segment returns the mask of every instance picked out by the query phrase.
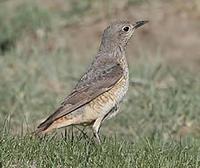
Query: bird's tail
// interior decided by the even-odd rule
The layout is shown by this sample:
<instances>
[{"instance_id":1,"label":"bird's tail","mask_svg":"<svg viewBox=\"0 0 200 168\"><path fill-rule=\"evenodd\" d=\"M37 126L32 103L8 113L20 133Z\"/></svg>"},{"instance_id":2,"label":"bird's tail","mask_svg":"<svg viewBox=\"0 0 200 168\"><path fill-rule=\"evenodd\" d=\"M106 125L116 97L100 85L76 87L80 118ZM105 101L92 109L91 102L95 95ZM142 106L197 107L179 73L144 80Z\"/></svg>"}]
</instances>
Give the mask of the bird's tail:
<instances>
[{"instance_id":1,"label":"bird's tail","mask_svg":"<svg viewBox=\"0 0 200 168\"><path fill-rule=\"evenodd\" d=\"M45 121L41 123L33 133L34 135L38 136L39 135L44 134L48 131L47 130L52 123L53 122L47 122Z\"/></svg>"}]
</instances>

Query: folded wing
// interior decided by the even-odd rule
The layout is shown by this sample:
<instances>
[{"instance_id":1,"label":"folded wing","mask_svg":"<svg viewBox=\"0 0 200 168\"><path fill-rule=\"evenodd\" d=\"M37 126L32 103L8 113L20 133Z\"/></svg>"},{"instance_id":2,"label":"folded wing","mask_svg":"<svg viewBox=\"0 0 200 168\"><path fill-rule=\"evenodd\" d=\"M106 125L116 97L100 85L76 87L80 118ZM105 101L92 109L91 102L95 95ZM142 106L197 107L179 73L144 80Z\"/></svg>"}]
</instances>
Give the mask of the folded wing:
<instances>
[{"instance_id":1,"label":"folded wing","mask_svg":"<svg viewBox=\"0 0 200 168\"><path fill-rule=\"evenodd\" d=\"M123 71L119 64L114 64L116 65L110 65L99 71L93 74L91 77L84 81L80 81L77 86L70 95L66 97L64 101L59 108L42 123L38 126L38 130L42 131L46 129L56 120L72 112L88 103L97 97L105 92L109 91L114 85L116 83L120 80L123 75Z\"/></svg>"}]
</instances>

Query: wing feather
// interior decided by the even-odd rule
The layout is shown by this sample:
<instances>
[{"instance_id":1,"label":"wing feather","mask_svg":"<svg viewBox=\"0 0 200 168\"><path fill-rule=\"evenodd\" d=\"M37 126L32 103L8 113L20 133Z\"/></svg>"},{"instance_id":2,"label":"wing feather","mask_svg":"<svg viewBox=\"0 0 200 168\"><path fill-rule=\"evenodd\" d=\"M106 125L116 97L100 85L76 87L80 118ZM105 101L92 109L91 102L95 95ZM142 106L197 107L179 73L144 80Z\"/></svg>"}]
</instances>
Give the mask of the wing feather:
<instances>
[{"instance_id":1,"label":"wing feather","mask_svg":"<svg viewBox=\"0 0 200 168\"><path fill-rule=\"evenodd\" d=\"M91 77L85 81L77 87L74 90L70 95L66 97L64 101L59 108L42 123L38 126L38 129L40 129L44 130L56 120L70 113L71 113L82 106L88 103L103 93L110 90L113 86L116 83L120 80L123 75L123 70L119 64L115 64L106 68L99 72L100 71L97 72Z\"/></svg>"}]
</instances>

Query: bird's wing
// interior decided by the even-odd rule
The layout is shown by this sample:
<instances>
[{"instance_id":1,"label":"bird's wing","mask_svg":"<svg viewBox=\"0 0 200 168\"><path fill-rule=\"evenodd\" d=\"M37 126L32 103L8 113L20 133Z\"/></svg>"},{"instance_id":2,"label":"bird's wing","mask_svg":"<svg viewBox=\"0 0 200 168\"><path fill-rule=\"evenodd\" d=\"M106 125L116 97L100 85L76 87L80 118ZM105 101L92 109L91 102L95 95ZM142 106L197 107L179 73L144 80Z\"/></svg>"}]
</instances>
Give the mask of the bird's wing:
<instances>
[{"instance_id":1,"label":"bird's wing","mask_svg":"<svg viewBox=\"0 0 200 168\"><path fill-rule=\"evenodd\" d=\"M108 67L100 71L94 72L93 76L92 76L85 81L81 81L79 82L83 84L78 85L70 95L66 97L64 101L59 108L42 123L38 126L38 129L43 128L45 129L50 125L56 120L70 113L93 100L93 99L97 97L103 93L111 89L115 83L116 83L120 80L123 75L123 70L119 64L115 64Z\"/></svg>"}]
</instances>

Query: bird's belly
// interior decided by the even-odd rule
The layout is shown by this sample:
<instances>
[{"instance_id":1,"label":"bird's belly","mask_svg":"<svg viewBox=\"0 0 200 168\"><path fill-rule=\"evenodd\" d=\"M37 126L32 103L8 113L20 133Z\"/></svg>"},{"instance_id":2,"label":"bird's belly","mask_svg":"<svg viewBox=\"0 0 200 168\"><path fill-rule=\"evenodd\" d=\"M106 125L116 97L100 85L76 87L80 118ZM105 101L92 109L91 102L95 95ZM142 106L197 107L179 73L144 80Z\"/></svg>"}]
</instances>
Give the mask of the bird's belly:
<instances>
[{"instance_id":1,"label":"bird's belly","mask_svg":"<svg viewBox=\"0 0 200 168\"><path fill-rule=\"evenodd\" d=\"M121 102L128 89L128 79L124 78L123 78L119 81L118 81L114 87L108 91L99 96L92 101L87 105L85 106L84 113L83 113L86 119L87 118L91 120L95 120L101 116L103 116L107 114L113 107Z\"/></svg>"},{"instance_id":2,"label":"bird's belly","mask_svg":"<svg viewBox=\"0 0 200 168\"><path fill-rule=\"evenodd\" d=\"M93 123L96 119L102 116L104 116L109 112L110 112L113 107L120 103L121 99L122 100L128 89L128 78L123 77L122 79L117 82L113 88L106 92L102 94L96 98L86 105L82 107L70 114L64 117L71 121L71 123L76 124L89 124Z\"/></svg>"}]
</instances>

